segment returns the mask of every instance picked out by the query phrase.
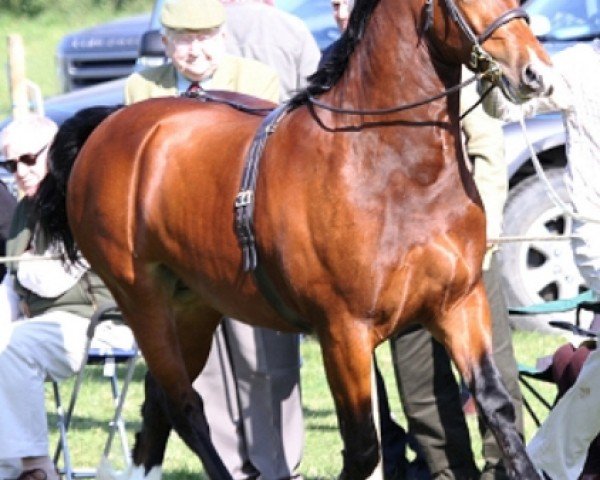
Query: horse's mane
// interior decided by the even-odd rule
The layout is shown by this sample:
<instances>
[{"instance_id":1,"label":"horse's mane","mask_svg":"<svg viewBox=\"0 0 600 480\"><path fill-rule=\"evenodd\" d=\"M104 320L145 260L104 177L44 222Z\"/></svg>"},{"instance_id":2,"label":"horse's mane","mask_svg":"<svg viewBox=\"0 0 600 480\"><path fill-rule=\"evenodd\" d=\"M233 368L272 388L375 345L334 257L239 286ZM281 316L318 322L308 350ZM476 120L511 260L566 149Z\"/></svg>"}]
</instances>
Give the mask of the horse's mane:
<instances>
[{"instance_id":1,"label":"horse's mane","mask_svg":"<svg viewBox=\"0 0 600 480\"><path fill-rule=\"evenodd\" d=\"M309 96L316 96L327 91L339 80L346 68L350 57L356 46L362 38L367 24L376 6L380 0L357 0L350 17L348 26L341 36L331 47L328 57L320 68L308 78L309 83L307 87L296 94L290 101L291 107L296 107L307 102Z\"/></svg>"}]
</instances>

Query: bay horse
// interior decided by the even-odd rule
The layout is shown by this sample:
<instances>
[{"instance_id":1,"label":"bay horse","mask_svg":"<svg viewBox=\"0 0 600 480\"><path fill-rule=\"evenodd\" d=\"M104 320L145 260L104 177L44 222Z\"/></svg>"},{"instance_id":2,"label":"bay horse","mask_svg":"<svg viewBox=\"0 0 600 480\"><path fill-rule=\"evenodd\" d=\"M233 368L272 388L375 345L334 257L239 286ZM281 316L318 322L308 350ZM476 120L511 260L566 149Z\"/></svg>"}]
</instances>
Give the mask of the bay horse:
<instances>
[{"instance_id":1,"label":"bay horse","mask_svg":"<svg viewBox=\"0 0 600 480\"><path fill-rule=\"evenodd\" d=\"M313 75L309 87L297 95L271 127L259 168L250 172L257 184L238 196L245 158L263 118L220 103L181 98L152 99L109 113L96 110L81 113L63 126L52 148L51 180L61 197L66 187L66 210L74 241L63 216L49 215L48 233L65 241L71 254L75 243L110 289L134 333L151 373L133 458L137 479L153 473L161 464L171 426L200 458L210 479L231 479L211 443L201 400L190 384L204 366L214 331L223 315L255 325L287 331L309 328L319 340L344 446L341 479L364 479L375 469L379 456L371 400L371 358L375 347L413 322L420 321L448 351L500 444L511 479L539 479L514 426L514 409L493 363L490 340L490 315L480 273L485 247L485 212L462 153L458 112L461 63L491 76L514 102L549 93L551 71L548 57L528 27L516 0L357 0L348 28L335 48L331 61ZM255 252L263 283L243 266L235 225L234 201L253 209L249 235L244 238L244 253ZM263 293L265 280L278 301L273 304ZM43 207L52 195L41 196L38 203Z\"/></svg>"}]
</instances>

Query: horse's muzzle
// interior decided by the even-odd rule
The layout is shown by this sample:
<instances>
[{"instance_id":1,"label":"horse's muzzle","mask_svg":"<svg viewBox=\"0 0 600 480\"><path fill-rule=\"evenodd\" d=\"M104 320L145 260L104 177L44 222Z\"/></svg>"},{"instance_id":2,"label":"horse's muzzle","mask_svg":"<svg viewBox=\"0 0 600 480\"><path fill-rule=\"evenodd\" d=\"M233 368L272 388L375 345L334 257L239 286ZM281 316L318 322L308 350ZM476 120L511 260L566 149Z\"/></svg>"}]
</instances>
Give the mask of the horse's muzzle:
<instances>
[{"instance_id":1,"label":"horse's muzzle","mask_svg":"<svg viewBox=\"0 0 600 480\"><path fill-rule=\"evenodd\" d=\"M532 61L524 66L521 70L517 82L513 83L507 76L503 76L500 82L500 86L506 97L514 103L520 104L534 97L547 96L551 95L553 90L553 81L552 68L540 61Z\"/></svg>"}]
</instances>

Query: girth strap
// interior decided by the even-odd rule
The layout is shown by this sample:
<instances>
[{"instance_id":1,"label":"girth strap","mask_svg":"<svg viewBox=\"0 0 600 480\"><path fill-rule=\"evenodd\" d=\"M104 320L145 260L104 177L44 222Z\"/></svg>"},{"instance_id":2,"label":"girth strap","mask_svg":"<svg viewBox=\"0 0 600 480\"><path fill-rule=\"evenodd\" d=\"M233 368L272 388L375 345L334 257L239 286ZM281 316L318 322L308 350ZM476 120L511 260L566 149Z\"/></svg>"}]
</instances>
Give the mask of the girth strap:
<instances>
[{"instance_id":1,"label":"girth strap","mask_svg":"<svg viewBox=\"0 0 600 480\"><path fill-rule=\"evenodd\" d=\"M255 270L258 264L253 225L254 195L260 161L269 135L274 132L280 119L287 113L288 105L284 104L268 114L262 122L255 135L251 146L247 154L239 192L235 198L236 221L236 232L240 246L242 250L244 272Z\"/></svg>"},{"instance_id":2,"label":"girth strap","mask_svg":"<svg viewBox=\"0 0 600 480\"><path fill-rule=\"evenodd\" d=\"M269 135L275 131L279 122L289 110L289 105L284 103L268 114L261 124L256 133L247 155L239 192L235 200L236 222L235 229L242 252L243 267L245 272L252 271L257 287L278 313L287 321L302 331L309 332L311 329L307 322L296 312L287 306L277 291L262 265L258 261L253 221L254 207L254 199L259 166Z\"/></svg>"}]
</instances>

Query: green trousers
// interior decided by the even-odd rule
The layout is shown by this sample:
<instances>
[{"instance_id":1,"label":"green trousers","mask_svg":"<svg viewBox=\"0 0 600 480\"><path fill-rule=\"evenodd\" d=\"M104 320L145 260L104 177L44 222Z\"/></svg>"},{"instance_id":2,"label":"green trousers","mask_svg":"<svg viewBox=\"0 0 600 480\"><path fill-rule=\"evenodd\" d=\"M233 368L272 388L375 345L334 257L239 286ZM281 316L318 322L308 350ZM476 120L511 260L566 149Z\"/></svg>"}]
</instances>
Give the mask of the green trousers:
<instances>
[{"instance_id":1,"label":"green trousers","mask_svg":"<svg viewBox=\"0 0 600 480\"><path fill-rule=\"evenodd\" d=\"M415 436L422 448L433 478L437 480L446 479L468 480L475 479L487 480L507 479L499 448L491 432L480 422L483 441L484 472L480 472L475 463L471 448L470 437L462 409L460 390L452 369L450 359L443 346L433 339L427 330L421 328L416 331L401 335L391 340L392 355L398 388L408 422L409 431ZM484 271L484 282L491 309L493 329L492 338L495 361L505 385L517 409L517 430L523 435L522 398L518 382L518 372L513 348L507 308L503 294L497 260L493 257L489 270Z\"/></svg>"}]
</instances>

